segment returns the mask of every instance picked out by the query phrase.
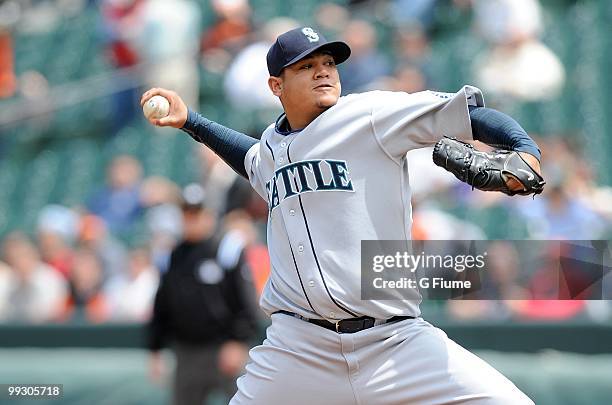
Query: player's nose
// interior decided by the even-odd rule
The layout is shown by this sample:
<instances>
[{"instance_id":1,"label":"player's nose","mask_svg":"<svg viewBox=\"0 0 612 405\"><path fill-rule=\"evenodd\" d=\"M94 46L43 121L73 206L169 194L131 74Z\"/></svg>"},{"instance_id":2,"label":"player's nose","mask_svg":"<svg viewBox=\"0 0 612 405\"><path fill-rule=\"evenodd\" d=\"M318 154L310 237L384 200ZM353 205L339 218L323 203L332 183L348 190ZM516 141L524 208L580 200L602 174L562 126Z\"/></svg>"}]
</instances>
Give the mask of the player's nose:
<instances>
[{"instance_id":1,"label":"player's nose","mask_svg":"<svg viewBox=\"0 0 612 405\"><path fill-rule=\"evenodd\" d=\"M318 79L322 78L326 78L330 76L330 67L324 64L318 64L315 69L315 78Z\"/></svg>"}]
</instances>

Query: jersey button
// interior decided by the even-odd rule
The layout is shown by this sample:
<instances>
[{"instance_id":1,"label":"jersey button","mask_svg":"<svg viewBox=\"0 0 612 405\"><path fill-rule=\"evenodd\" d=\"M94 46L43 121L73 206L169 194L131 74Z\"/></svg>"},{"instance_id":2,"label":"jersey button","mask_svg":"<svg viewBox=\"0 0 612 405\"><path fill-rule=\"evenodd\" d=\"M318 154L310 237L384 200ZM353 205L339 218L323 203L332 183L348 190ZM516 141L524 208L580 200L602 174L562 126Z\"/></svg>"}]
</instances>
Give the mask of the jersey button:
<instances>
[{"instance_id":1,"label":"jersey button","mask_svg":"<svg viewBox=\"0 0 612 405\"><path fill-rule=\"evenodd\" d=\"M278 159L279 163L284 163L284 159L285 158L281 157Z\"/></svg>"},{"instance_id":2,"label":"jersey button","mask_svg":"<svg viewBox=\"0 0 612 405\"><path fill-rule=\"evenodd\" d=\"M304 247L301 243L299 246L298 244L298 250L301 254L304 250Z\"/></svg>"},{"instance_id":3,"label":"jersey button","mask_svg":"<svg viewBox=\"0 0 612 405\"><path fill-rule=\"evenodd\" d=\"M295 210L293 209L292 208L289 212L290 215L293 216L295 215Z\"/></svg>"},{"instance_id":4,"label":"jersey button","mask_svg":"<svg viewBox=\"0 0 612 405\"><path fill-rule=\"evenodd\" d=\"M310 280L308 284L310 287L314 287L315 286L315 282L312 280Z\"/></svg>"},{"instance_id":5,"label":"jersey button","mask_svg":"<svg viewBox=\"0 0 612 405\"><path fill-rule=\"evenodd\" d=\"M280 145L282 146L280 147L286 147L287 143L283 141Z\"/></svg>"},{"instance_id":6,"label":"jersey button","mask_svg":"<svg viewBox=\"0 0 612 405\"><path fill-rule=\"evenodd\" d=\"M330 312L329 315L330 318L335 319L336 314L334 313L336 312Z\"/></svg>"}]
</instances>

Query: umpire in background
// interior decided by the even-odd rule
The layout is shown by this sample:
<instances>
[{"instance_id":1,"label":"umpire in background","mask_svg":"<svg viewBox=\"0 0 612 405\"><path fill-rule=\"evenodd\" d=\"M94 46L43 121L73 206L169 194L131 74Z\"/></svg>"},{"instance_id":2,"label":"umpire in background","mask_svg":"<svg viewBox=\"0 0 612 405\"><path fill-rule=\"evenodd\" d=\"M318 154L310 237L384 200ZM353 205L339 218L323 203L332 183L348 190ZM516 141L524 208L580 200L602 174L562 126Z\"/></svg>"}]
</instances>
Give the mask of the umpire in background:
<instances>
[{"instance_id":1,"label":"umpire in background","mask_svg":"<svg viewBox=\"0 0 612 405\"><path fill-rule=\"evenodd\" d=\"M182 209L184 222L183 239L176 247L172 253L168 270L162 277L155 299L153 314L149 327L150 371L153 379L160 379L164 367L160 349L169 344L176 357L173 400L176 405L201 405L213 390L221 389L229 398L236 392L235 379L240 373L248 356L248 341L256 337L256 316L254 310L254 294L249 277L250 272L243 262L241 249L222 248L224 242L215 237L216 223L214 216L204 205L204 191L199 185L191 184L184 189L182 197ZM230 255L219 253L230 251Z\"/></svg>"}]
</instances>

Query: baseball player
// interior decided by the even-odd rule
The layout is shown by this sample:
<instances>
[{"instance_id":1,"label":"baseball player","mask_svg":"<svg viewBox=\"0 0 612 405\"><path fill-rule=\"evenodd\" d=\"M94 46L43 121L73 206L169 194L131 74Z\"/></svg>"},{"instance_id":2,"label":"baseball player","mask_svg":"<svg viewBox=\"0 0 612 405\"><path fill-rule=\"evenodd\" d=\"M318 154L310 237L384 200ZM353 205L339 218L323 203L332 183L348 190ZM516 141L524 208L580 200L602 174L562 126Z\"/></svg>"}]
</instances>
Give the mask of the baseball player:
<instances>
[{"instance_id":1,"label":"baseball player","mask_svg":"<svg viewBox=\"0 0 612 405\"><path fill-rule=\"evenodd\" d=\"M427 91L413 94L377 91L340 97L340 81L336 66L350 57L350 46L340 41L329 42L316 30L305 26L280 35L268 52L269 88L282 102L284 112L257 140L208 120L187 107L175 92L155 88L143 93L141 104L154 95L162 95L170 101L170 115L149 121L155 125L179 128L220 155L237 172L246 178L269 206L267 233L272 272L259 303L272 320L264 343L250 350L250 361L230 404L438 404L461 403L488 404L527 404L533 402L496 370L457 344L420 317L418 292L410 300L360 300L360 244L362 240L411 240L411 199L406 153L413 149L437 144L433 160L475 187L513 194L539 193L544 183L539 173L540 150L513 118L485 107L480 89L467 85L454 94ZM458 141L476 139L509 150L488 156Z\"/></svg>"}]
</instances>

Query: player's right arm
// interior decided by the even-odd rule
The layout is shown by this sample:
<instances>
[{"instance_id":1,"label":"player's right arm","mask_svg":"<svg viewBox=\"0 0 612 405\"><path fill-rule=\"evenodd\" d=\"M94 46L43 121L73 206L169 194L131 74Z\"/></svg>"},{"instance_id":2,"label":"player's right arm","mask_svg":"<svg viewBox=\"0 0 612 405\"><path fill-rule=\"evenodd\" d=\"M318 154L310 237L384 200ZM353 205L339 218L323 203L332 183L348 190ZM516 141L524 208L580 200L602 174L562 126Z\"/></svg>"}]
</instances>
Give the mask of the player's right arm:
<instances>
[{"instance_id":1,"label":"player's right arm","mask_svg":"<svg viewBox=\"0 0 612 405\"><path fill-rule=\"evenodd\" d=\"M153 88L144 93L141 98L141 106L154 95L161 95L169 101L170 107L168 116L158 119L148 119L151 124L161 127L171 127L180 129L186 132L195 140L206 145L217 154L239 174L248 179L244 163L246 155L250 148L259 141L247 135L207 119L193 110L189 109L177 93L159 88Z\"/></svg>"},{"instance_id":2,"label":"player's right arm","mask_svg":"<svg viewBox=\"0 0 612 405\"><path fill-rule=\"evenodd\" d=\"M410 94L399 92L386 92L372 93L373 99L372 121L374 133L383 148L391 158L399 162L409 150L424 146L432 145L444 136L465 140L478 140L487 144L509 150L517 151L521 157L540 175L540 151L536 144L516 121L501 112L485 107L483 98L479 89L471 86L465 86L458 92L453 94L428 91ZM524 189L520 183L509 176L507 184L510 189L515 191Z\"/></svg>"},{"instance_id":3,"label":"player's right arm","mask_svg":"<svg viewBox=\"0 0 612 405\"><path fill-rule=\"evenodd\" d=\"M469 105L484 107L484 100L479 89L469 86L465 86L456 93L442 93L427 91L409 94L402 92L372 92L372 106L371 117L374 134L387 154L399 163L410 150L433 145L445 136L462 140L473 140L468 109Z\"/></svg>"}]
</instances>

